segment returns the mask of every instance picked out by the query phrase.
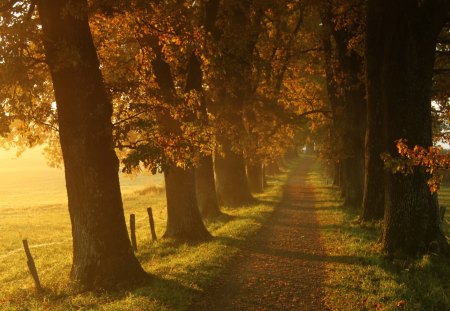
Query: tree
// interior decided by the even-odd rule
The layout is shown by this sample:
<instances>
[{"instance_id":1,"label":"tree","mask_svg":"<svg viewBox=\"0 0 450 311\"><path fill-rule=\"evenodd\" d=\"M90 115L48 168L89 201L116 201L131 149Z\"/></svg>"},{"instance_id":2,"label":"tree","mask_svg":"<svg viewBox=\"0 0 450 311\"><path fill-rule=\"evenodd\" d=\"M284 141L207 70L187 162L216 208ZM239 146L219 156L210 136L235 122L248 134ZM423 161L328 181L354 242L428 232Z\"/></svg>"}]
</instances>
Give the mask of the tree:
<instances>
[{"instance_id":1,"label":"tree","mask_svg":"<svg viewBox=\"0 0 450 311\"><path fill-rule=\"evenodd\" d=\"M246 138L242 146L247 163L247 175L248 183L252 192L259 193L264 191L265 181L265 166L275 162L294 146L294 123L288 118L294 114L287 106L291 105L293 101L287 99L285 95L290 93L286 85L287 76L294 76L295 66L302 66L296 62L298 56L296 52L303 43L299 34L303 25L303 21L307 5L302 1L294 4L288 1L275 3L259 8L264 11L253 57L251 83L251 88L247 95L247 103L244 109L244 123L246 130ZM283 105L282 99L287 100Z\"/></svg>"},{"instance_id":2,"label":"tree","mask_svg":"<svg viewBox=\"0 0 450 311\"><path fill-rule=\"evenodd\" d=\"M164 171L167 202L167 214L168 214L166 231L164 235L165 237L192 241L209 239L210 235L203 224L197 204L195 176L194 169L189 167L178 167L172 164L169 168ZM175 86L172 77L169 64L164 61L162 57L162 51L160 46L153 44L152 48L157 57L152 62L153 71L164 99L169 104L176 105L175 92ZM160 115L160 121L169 133L177 135L181 135L180 124L170 116L167 111Z\"/></svg>"},{"instance_id":3,"label":"tree","mask_svg":"<svg viewBox=\"0 0 450 311\"><path fill-rule=\"evenodd\" d=\"M260 12L256 12L256 19L251 21L252 1L242 3L238 1L222 2L221 11L217 23L221 23L222 27L221 32L215 31L214 43L220 56L213 65L223 67L224 75L217 75L211 85L215 93L215 101L221 104L213 108L219 125L217 139L221 146L221 150L216 154L215 167L218 196L220 202L226 205L237 206L250 203L254 201L249 189L246 174L246 162L242 150L238 144L245 132L243 121L243 110L250 87L251 68L253 51L257 41Z\"/></svg>"},{"instance_id":4,"label":"tree","mask_svg":"<svg viewBox=\"0 0 450 311\"><path fill-rule=\"evenodd\" d=\"M370 118L379 117L370 109L377 109L383 111L384 136L387 150L392 154L397 153L395 142L400 138L406 139L410 145L432 146L431 117L431 86L437 37L448 15L450 5L450 1L437 1L431 0L418 2L405 0L392 2L388 1L368 1L367 29L366 40L367 82ZM386 191L384 224L382 245L389 254L402 253L413 256L427 250L440 251L444 253L448 251L448 245L439 227L438 220L438 209L427 186L427 174L423 168L415 168L412 174L406 175L388 173L386 177Z\"/></svg>"},{"instance_id":5,"label":"tree","mask_svg":"<svg viewBox=\"0 0 450 311\"><path fill-rule=\"evenodd\" d=\"M140 168L141 164L154 172L159 171L164 172L167 203L167 225L164 237L171 238L181 241L200 241L210 238L200 216L197 203L194 167L201 155L200 148L203 142L195 139L202 130L197 115L201 108L201 91L198 87L199 80L201 85L201 68L188 55L193 55L192 38L196 33L195 26L191 25L187 16L196 18L196 7L186 6L180 7L177 3L153 4L143 2L118 11L114 15L104 14L98 17L97 40L105 45L102 51L103 64L110 75L110 87L117 92L114 98L118 108L116 136L120 150L128 150L123 153L123 162L127 171ZM109 52L111 43L118 45L117 60ZM180 9L176 22L170 18L170 11ZM155 26L155 20L162 20L161 25ZM180 92L182 83L186 83L185 89ZM101 19L105 19L110 23L103 23ZM117 67L122 68L118 73ZM188 73L186 78L186 66Z\"/></svg>"},{"instance_id":6,"label":"tree","mask_svg":"<svg viewBox=\"0 0 450 311\"><path fill-rule=\"evenodd\" d=\"M46 59L51 73L57 106L60 139L63 156L73 239L73 260L71 277L83 287L88 289L113 287L125 282L135 282L145 280L147 276L134 255L128 236L124 217L118 177L119 162L114 151L111 120L112 106L106 93L99 67L99 63L89 27L87 12L87 2L83 0L66 0L56 1L42 0L37 2L43 33Z\"/></svg>"},{"instance_id":7,"label":"tree","mask_svg":"<svg viewBox=\"0 0 450 311\"><path fill-rule=\"evenodd\" d=\"M220 215L218 200L216 190L216 186L214 174L214 166L212 152L201 156L195 170L196 193L197 197L198 207L201 213L202 217L206 218ZM203 84L203 76L202 65L200 56L200 51L194 52L191 55L188 66L188 74L186 82L186 92L195 91L200 94L200 117L204 125L207 126L209 122L208 117L206 97L204 93ZM214 23L217 17L219 6L219 0L212 0L204 4L204 17L201 23L204 27L206 33L211 33L214 29Z\"/></svg>"},{"instance_id":8,"label":"tree","mask_svg":"<svg viewBox=\"0 0 450 311\"><path fill-rule=\"evenodd\" d=\"M362 28L363 22L363 4L355 1L324 1L321 10L321 16L324 32L324 40L328 94L333 111L334 141L334 149L338 159L339 170L342 174L342 181L341 188L345 198L344 205L360 208L363 195L364 171L364 148L366 105L365 96L365 86L363 76L363 58L361 49L363 36Z\"/></svg>"},{"instance_id":9,"label":"tree","mask_svg":"<svg viewBox=\"0 0 450 311\"><path fill-rule=\"evenodd\" d=\"M436 58L435 62L433 80L432 99L435 105L432 106L433 120L433 138L435 143L446 142L450 142L450 126L449 122L450 108L450 100L449 102L450 94L449 80L450 74L450 21L447 20L438 38L436 49Z\"/></svg>"}]
</instances>

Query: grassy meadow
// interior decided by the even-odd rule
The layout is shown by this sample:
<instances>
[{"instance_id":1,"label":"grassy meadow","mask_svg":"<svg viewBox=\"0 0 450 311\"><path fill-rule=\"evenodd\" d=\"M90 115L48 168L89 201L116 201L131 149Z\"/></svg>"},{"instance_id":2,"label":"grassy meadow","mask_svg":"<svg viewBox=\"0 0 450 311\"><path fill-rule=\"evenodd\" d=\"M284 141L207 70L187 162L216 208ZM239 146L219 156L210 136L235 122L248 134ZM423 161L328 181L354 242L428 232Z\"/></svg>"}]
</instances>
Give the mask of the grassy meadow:
<instances>
[{"instance_id":1,"label":"grassy meadow","mask_svg":"<svg viewBox=\"0 0 450 311\"><path fill-rule=\"evenodd\" d=\"M153 283L142 287L110 293L78 293L70 286L69 275L71 260L71 231L65 195L64 181L62 172L45 166L45 160L41 157L24 154L24 159L16 160L6 157L0 158L0 172L3 178L0 182L0 199L5 199L0 206L0 310L185 310L192 300L202 293L203 289L223 270L229 260L239 249L239 245L249 236L255 234L280 200L282 191L282 186L287 176L287 172L269 181L270 186L266 192L258 197L258 204L237 209L223 208L225 215L207 223L207 227L215 238L210 242L196 245L176 244L169 240L151 242L146 209L150 205L153 209L158 238L163 234L166 220L165 195L160 176L139 176L133 179L121 178L125 214L135 213L138 250L137 256L146 271L153 275ZM28 238L42 284L45 289L43 293L35 293L33 282L27 268L26 259L21 243L22 238ZM9 161L16 161L16 170ZM15 182L8 182L9 178Z\"/></svg>"},{"instance_id":2,"label":"grassy meadow","mask_svg":"<svg viewBox=\"0 0 450 311\"><path fill-rule=\"evenodd\" d=\"M18 161L0 157L0 171L3 175L0 181L0 197L3 201L0 206L0 310L185 310L193 299L198 298L213 280L226 268L229 261L248 237L256 233L281 199L282 187L287 177L287 172L271 179L266 193L258 196L259 203L237 209L223 208L225 215L207 223L207 227L214 237L212 241L196 245L176 244L169 240L161 240L155 243L151 243L146 210L148 206L153 207L158 237L163 234L166 220L164 191L161 176L139 176L133 179L122 177L122 182L125 214L135 213L137 222L138 258L145 270L152 274L153 280L150 284L132 289L111 292L81 293L72 288L68 278L71 261L71 235L65 195L63 172L46 167L43 159L30 155L30 161L21 162L22 174L7 161ZM329 184L318 162L308 176L307 183L315 188L316 210L320 228L322 246L329 255L324 259L326 268L323 286L325 303L332 310L450 310L450 262L435 255L429 255L416 260L390 260L380 253L379 239L380 224L360 224L357 213L343 208L336 189ZM28 269L21 242L22 238L28 238L45 292L36 294ZM440 203L450 207L450 187L444 186L440 191ZM444 228L450 237L450 212L448 207Z\"/></svg>"},{"instance_id":3,"label":"grassy meadow","mask_svg":"<svg viewBox=\"0 0 450 311\"><path fill-rule=\"evenodd\" d=\"M380 246L377 242L380 236L381 224L361 224L358 219L358 214L353 211L342 208L342 203L336 188L326 183L320 168L316 167L308 176L309 184L314 185L316 189L317 211L320 227L322 244L328 255L326 259L326 280L324 285L325 301L327 306L332 310L412 310L435 311L450 310L450 261L431 254L416 260L390 260L380 253ZM441 204L450 204L450 188L444 186L440 193ZM450 233L448 223L450 219L450 214L447 209L445 230L450 239Z\"/></svg>"}]
</instances>

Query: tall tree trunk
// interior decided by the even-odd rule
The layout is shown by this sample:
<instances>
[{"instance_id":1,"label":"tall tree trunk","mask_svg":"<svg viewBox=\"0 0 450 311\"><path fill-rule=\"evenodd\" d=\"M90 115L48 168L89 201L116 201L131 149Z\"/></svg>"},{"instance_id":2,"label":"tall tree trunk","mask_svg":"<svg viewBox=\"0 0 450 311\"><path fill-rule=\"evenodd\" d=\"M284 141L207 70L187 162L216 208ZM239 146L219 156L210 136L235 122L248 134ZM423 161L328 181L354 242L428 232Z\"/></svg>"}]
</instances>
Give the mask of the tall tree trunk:
<instances>
[{"instance_id":1,"label":"tall tree trunk","mask_svg":"<svg viewBox=\"0 0 450 311\"><path fill-rule=\"evenodd\" d=\"M203 218L216 216L221 214L219 207L216 190L214 175L213 159L211 155L201 155L201 158L195 170L195 178L198 207ZM203 76L200 59L193 52L189 61L188 73L185 92L190 92L191 90L195 90L199 92L201 97L200 117L203 126L208 126L208 119L206 101L203 91Z\"/></svg>"},{"instance_id":2,"label":"tall tree trunk","mask_svg":"<svg viewBox=\"0 0 450 311\"><path fill-rule=\"evenodd\" d=\"M247 1L241 2L221 1L223 32L217 35L215 39L222 50L220 62L220 71L224 73L222 77L216 80L214 87L223 94L216 101L221 103L216 115L217 119L227 124L217 138L222 147L223 155L218 154L215 159L218 197L220 203L232 206L236 206L248 204L254 201L248 186L246 175L244 154L242 150L232 150L232 145L242 147L235 141L230 141L249 134L245 129L243 117L245 105L250 103L252 68L251 64L255 48L261 28L259 22L263 16L259 10L252 11L253 1Z\"/></svg>"},{"instance_id":3,"label":"tall tree trunk","mask_svg":"<svg viewBox=\"0 0 450 311\"><path fill-rule=\"evenodd\" d=\"M359 208L361 204L363 195L364 173L364 143L366 110L365 89L365 84L360 78L363 68L363 60L355 51L349 48L350 42L354 36L356 25L350 24L347 28L339 27L333 17L331 4L326 4L322 13L322 19L324 26L324 42L326 60L327 88L333 112L335 133L337 137L337 153L342 163L343 182L341 187L345 196L344 205ZM334 38L337 62L333 62L332 45L330 41L330 35Z\"/></svg>"},{"instance_id":4,"label":"tall tree trunk","mask_svg":"<svg viewBox=\"0 0 450 311\"><path fill-rule=\"evenodd\" d=\"M327 95L328 96L332 112L332 120L330 134L330 141L332 154L335 155L333 167L333 186L336 186L342 189L343 185L341 181L343 164L342 158L343 148L342 136L343 122L342 108L343 104L341 100L337 97L338 92L335 79L334 66L333 46L331 41L332 35L331 12L331 8L328 4L321 12L321 19L324 26L323 28L323 38L322 42L324 50Z\"/></svg>"},{"instance_id":5,"label":"tall tree trunk","mask_svg":"<svg viewBox=\"0 0 450 311\"><path fill-rule=\"evenodd\" d=\"M381 42L383 36L378 28L382 25L374 25L378 22L377 17L372 13L368 18L367 22L366 45L365 49L366 59L371 59L366 64L367 113L367 124L365 146L365 177L362 208L361 219L367 221L379 220L383 218L384 214L385 186L385 177L384 164L381 158L381 154L386 151L385 131L387 126L385 122L382 106L382 95L381 97L383 61L381 56L384 48Z\"/></svg>"},{"instance_id":6,"label":"tall tree trunk","mask_svg":"<svg viewBox=\"0 0 450 311\"><path fill-rule=\"evenodd\" d=\"M266 165L263 164L262 167L262 175L263 185L263 189L269 186L267 176L268 176L267 172L267 168Z\"/></svg>"},{"instance_id":7,"label":"tall tree trunk","mask_svg":"<svg viewBox=\"0 0 450 311\"><path fill-rule=\"evenodd\" d=\"M381 88L370 93L381 97L387 125L386 139L388 150L392 155L397 153L395 142L399 138L407 139L410 145L432 146L431 123L431 86L435 48L437 36L449 11L450 2L434 1L417 2L403 0L394 2L388 1L369 1L368 22L368 38L372 45L380 44L383 50L380 55L367 54L368 66L382 56L382 69L379 77L368 76L369 82L372 77L381 81ZM423 168L415 168L412 174L406 175L388 173L387 175L383 237L383 247L390 254L403 253L413 256L428 250L432 247L435 252L437 247L443 252L448 252L448 245L437 221L437 209L427 185L427 175Z\"/></svg>"},{"instance_id":8,"label":"tall tree trunk","mask_svg":"<svg viewBox=\"0 0 450 311\"><path fill-rule=\"evenodd\" d=\"M195 185L195 177L194 170L190 169L185 169L177 167L171 167L165 174L165 183L167 203L167 228L164 237L169 238L173 238L179 241L201 241L209 238L210 236L203 223L198 210Z\"/></svg>"},{"instance_id":9,"label":"tall tree trunk","mask_svg":"<svg viewBox=\"0 0 450 311\"><path fill-rule=\"evenodd\" d=\"M199 165L195 168L196 186L196 190L198 205L201 214L203 218L215 217L221 214L221 212L219 208L217 195L216 190L216 185L214 177L214 169L213 160L212 156L203 156L200 160Z\"/></svg>"},{"instance_id":10,"label":"tall tree trunk","mask_svg":"<svg viewBox=\"0 0 450 311\"><path fill-rule=\"evenodd\" d=\"M266 168L266 171L267 175L276 175L281 173L281 171L277 162L278 161L274 161L274 162L269 163Z\"/></svg>"},{"instance_id":11,"label":"tall tree trunk","mask_svg":"<svg viewBox=\"0 0 450 311\"><path fill-rule=\"evenodd\" d=\"M73 246L73 260L71 272L71 278L85 289L111 288L123 283L140 281L148 277L135 257L129 240L123 211L118 174L119 163L114 150L111 119L112 105L106 94L97 56L88 23L86 0L63 0L57 1L41 0L37 2L42 26L46 57L51 73L58 110L59 132L63 156L70 217L72 226ZM72 6L77 10L69 10Z\"/></svg>"},{"instance_id":12,"label":"tall tree trunk","mask_svg":"<svg viewBox=\"0 0 450 311\"><path fill-rule=\"evenodd\" d=\"M336 161L332 165L332 178L333 180L332 185L338 187L340 186L340 178L339 180L340 172L340 163Z\"/></svg>"},{"instance_id":13,"label":"tall tree trunk","mask_svg":"<svg viewBox=\"0 0 450 311\"><path fill-rule=\"evenodd\" d=\"M190 240L195 240L199 241L209 239L210 235L206 229L202 221L196 198L195 175L193 168L181 168L177 167L173 164L168 172L164 172L167 201L167 225L164 237L183 241ZM152 47L157 57L152 62L152 68L162 95L165 101L176 106L175 90L175 86L169 64L163 58L161 47L159 45L157 39L151 38ZM181 124L176 120L171 117L169 113L162 111L159 116L159 121L164 128L170 133L177 135L181 135Z\"/></svg>"},{"instance_id":14,"label":"tall tree trunk","mask_svg":"<svg viewBox=\"0 0 450 311\"><path fill-rule=\"evenodd\" d=\"M361 157L355 157L353 158L348 158L344 159L342 167L343 171L343 179L345 196L343 205L353 209L357 209L361 206L362 198L363 178L364 180L363 171L364 165Z\"/></svg>"},{"instance_id":15,"label":"tall tree trunk","mask_svg":"<svg viewBox=\"0 0 450 311\"><path fill-rule=\"evenodd\" d=\"M247 166L247 176L248 182L251 192L256 193L260 193L264 192L264 172L262 163L248 163Z\"/></svg>"},{"instance_id":16,"label":"tall tree trunk","mask_svg":"<svg viewBox=\"0 0 450 311\"><path fill-rule=\"evenodd\" d=\"M225 139L221 141L223 156L216 156L215 163L215 169L217 180L217 190L219 202L222 204L230 206L239 206L253 203L254 199L252 196L247 182L245 160L242 155L235 153L231 150L231 143Z\"/></svg>"},{"instance_id":17,"label":"tall tree trunk","mask_svg":"<svg viewBox=\"0 0 450 311\"><path fill-rule=\"evenodd\" d=\"M364 84L360 83L357 79L359 72L354 72L351 68L346 69L348 75L352 76L353 85L346 93L346 124L344 145L345 147L345 156L342 162L342 167L344 176L343 180L346 194L344 204L355 209L360 209L362 204L364 184L364 146L366 107ZM359 71L361 63L358 60L352 60L358 63L354 69Z\"/></svg>"}]
</instances>

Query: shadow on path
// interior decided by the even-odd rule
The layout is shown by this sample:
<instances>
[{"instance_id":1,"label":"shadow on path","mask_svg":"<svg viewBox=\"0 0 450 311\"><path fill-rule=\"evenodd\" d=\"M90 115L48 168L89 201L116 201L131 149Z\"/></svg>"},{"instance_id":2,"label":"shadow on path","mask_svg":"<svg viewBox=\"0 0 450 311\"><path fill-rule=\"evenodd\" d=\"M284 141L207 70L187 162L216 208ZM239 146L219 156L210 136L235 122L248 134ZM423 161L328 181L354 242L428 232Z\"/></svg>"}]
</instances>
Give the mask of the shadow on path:
<instances>
[{"instance_id":1,"label":"shadow on path","mask_svg":"<svg viewBox=\"0 0 450 311\"><path fill-rule=\"evenodd\" d=\"M315 160L310 157L305 157L300 160L296 169L292 171L291 175L285 187L282 201L258 234L246 243L227 269L205 292L200 299L192 304L190 310L327 310L322 301L322 286L325 276L324 264L330 260L347 261L347 258L327 258L320 242L319 227L315 212L315 189L306 184L306 176Z\"/></svg>"}]
</instances>

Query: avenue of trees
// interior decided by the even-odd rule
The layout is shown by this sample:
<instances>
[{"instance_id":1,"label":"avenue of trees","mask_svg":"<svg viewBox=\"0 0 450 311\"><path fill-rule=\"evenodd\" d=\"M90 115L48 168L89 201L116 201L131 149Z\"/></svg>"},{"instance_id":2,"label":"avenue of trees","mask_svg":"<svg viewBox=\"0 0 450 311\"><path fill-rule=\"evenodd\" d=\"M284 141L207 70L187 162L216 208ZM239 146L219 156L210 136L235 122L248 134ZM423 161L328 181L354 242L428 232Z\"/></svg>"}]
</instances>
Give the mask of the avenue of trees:
<instances>
[{"instance_id":1,"label":"avenue of trees","mask_svg":"<svg viewBox=\"0 0 450 311\"><path fill-rule=\"evenodd\" d=\"M292 156L305 145L308 152L312 145L333 171L334 183L341 191L345 206L359 210L362 221L383 221L382 246L387 254L414 256L432 252L450 255L447 239L440 228L438 197L429 188L430 173L449 167L444 157L441 165L432 144L448 138L450 51L450 0L318 0L226 0L174 1L104 0L4 0L0 2L0 130L3 145L25 148L44 143L50 163L64 166L73 239L72 279L85 289L112 288L120 284L142 282L149 278L134 255L127 233L118 178L119 170L132 173L143 169L164 174L167 203L167 225L165 237L180 241L204 241L212 238L202 220L220 215L220 206L241 206L255 201L253 194L264 191L266 174L276 173L286 157ZM399 156L397 142L401 139L412 150L422 150L421 161L401 161L415 157L413 151ZM395 163L410 163L406 170L395 170Z\"/></svg>"}]
</instances>

